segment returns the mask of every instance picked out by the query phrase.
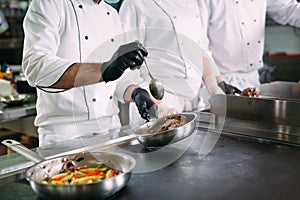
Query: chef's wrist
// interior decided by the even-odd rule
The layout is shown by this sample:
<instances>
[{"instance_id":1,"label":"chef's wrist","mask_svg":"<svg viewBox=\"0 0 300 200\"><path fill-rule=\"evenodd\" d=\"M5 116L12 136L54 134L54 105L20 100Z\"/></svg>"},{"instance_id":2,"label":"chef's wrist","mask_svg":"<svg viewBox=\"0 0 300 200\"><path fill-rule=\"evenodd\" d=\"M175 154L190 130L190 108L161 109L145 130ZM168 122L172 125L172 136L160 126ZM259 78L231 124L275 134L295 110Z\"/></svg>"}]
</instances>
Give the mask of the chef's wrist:
<instances>
[{"instance_id":1,"label":"chef's wrist","mask_svg":"<svg viewBox=\"0 0 300 200\"><path fill-rule=\"evenodd\" d=\"M139 86L137 85L131 85L129 86L128 86L124 94L124 97L123 97L126 102L133 102L132 95L133 91L137 88L139 88Z\"/></svg>"}]
</instances>

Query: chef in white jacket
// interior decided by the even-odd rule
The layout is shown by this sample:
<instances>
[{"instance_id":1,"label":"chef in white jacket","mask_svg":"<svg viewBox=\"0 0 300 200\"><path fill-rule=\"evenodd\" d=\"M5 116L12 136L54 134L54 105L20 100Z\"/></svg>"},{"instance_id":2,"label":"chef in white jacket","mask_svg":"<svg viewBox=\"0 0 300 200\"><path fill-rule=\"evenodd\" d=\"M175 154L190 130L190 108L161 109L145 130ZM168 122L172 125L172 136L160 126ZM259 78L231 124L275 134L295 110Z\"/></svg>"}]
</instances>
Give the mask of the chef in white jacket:
<instances>
[{"instance_id":1,"label":"chef in white jacket","mask_svg":"<svg viewBox=\"0 0 300 200\"><path fill-rule=\"evenodd\" d=\"M204 41L201 32L201 26L199 5L196 0L182 1L156 0L149 0L145 1L139 0L125 0L121 6L119 13L123 22L128 38L132 37L133 39L137 38L148 49L149 53L147 60L148 65L153 76L160 81L165 87L165 95L162 102L178 111L198 111L202 109L200 89L202 82L202 76L210 94L224 93L217 84L215 77L216 77L212 62L209 56L201 47ZM145 81L144 87L146 88L150 80L145 67L142 67L140 71L142 76ZM135 108L130 109L131 115L131 125L139 124L134 118Z\"/></svg>"},{"instance_id":2,"label":"chef in white jacket","mask_svg":"<svg viewBox=\"0 0 300 200\"><path fill-rule=\"evenodd\" d=\"M36 87L38 96L36 105L37 113L35 124L38 128L40 147L84 136L98 134L110 134L119 130L121 125L118 115L119 110L116 101L135 101L143 118L148 119L149 110L156 107L147 92L133 84L132 80L137 80L135 72L126 68L134 69L139 68L148 52L137 42L126 44L121 36L123 31L120 19L116 10L103 1L95 0L32 0L24 20L24 31L25 35L22 67L29 84Z\"/></svg>"},{"instance_id":3,"label":"chef in white jacket","mask_svg":"<svg viewBox=\"0 0 300 200\"><path fill-rule=\"evenodd\" d=\"M201 15L203 22L203 32L207 26L208 41L209 41L207 48L211 50L213 58L219 69L223 79L227 82L236 86L241 90L250 87L254 87L259 88L260 84L259 79L258 69L263 66L263 58L265 28L266 14L275 21L283 25L287 24L300 27L300 3L295 0L200 0Z\"/></svg>"}]
</instances>

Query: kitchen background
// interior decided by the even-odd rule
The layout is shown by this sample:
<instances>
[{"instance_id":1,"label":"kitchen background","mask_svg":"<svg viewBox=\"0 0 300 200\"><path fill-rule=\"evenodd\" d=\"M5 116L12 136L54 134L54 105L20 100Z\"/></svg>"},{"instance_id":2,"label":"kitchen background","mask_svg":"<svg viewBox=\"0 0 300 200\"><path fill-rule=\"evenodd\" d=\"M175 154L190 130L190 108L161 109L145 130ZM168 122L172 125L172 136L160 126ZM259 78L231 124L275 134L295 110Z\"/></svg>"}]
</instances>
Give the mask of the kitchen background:
<instances>
[{"instance_id":1,"label":"kitchen background","mask_svg":"<svg viewBox=\"0 0 300 200\"><path fill-rule=\"evenodd\" d=\"M1 33L1 27L0 30L0 63L1 67L8 67L12 70L13 74L12 78L14 82L20 81L19 87L16 88L19 93L34 93L34 89L30 88L22 78L21 65L23 42L24 33L23 35L22 25L23 19L30 1L31 0L0 0L0 18L2 13L8 23L9 27L8 29ZM300 67L299 69L300 59L300 29L288 26L283 26L276 23L268 18L266 25L265 56L265 63L268 65L275 65L283 68L284 72L278 75L277 80L294 81L299 81ZM20 137L29 136L29 138L34 140L28 143L36 144L36 136L37 134L36 129L33 125L34 116L26 117L8 121L0 121L0 140L9 137L17 137L14 139L22 140ZM6 153L6 149L2 150L0 145L0 155ZM120 3L118 4L112 4L116 9L119 7ZM0 19L0 28L2 23Z\"/></svg>"}]
</instances>

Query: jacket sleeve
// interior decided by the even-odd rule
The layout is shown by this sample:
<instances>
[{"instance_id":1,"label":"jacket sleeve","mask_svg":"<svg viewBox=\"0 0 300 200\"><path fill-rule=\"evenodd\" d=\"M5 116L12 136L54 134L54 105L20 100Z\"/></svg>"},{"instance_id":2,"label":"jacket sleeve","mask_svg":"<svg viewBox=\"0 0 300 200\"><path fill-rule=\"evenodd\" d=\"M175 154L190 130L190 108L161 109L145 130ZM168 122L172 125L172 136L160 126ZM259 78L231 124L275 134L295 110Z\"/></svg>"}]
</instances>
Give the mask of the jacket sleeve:
<instances>
[{"instance_id":1,"label":"jacket sleeve","mask_svg":"<svg viewBox=\"0 0 300 200\"><path fill-rule=\"evenodd\" d=\"M268 16L278 23L284 25L288 24L293 26L300 27L300 3L295 0L267 0L267 12Z\"/></svg>"},{"instance_id":2,"label":"jacket sleeve","mask_svg":"<svg viewBox=\"0 0 300 200\"><path fill-rule=\"evenodd\" d=\"M25 36L24 41L22 67L26 78L31 86L48 87L54 84L73 63L72 61L65 59L56 56L60 42L59 28L61 21L61 17L63 14L62 1L48 0L46 1L32 1L23 22L23 27Z\"/></svg>"}]
</instances>

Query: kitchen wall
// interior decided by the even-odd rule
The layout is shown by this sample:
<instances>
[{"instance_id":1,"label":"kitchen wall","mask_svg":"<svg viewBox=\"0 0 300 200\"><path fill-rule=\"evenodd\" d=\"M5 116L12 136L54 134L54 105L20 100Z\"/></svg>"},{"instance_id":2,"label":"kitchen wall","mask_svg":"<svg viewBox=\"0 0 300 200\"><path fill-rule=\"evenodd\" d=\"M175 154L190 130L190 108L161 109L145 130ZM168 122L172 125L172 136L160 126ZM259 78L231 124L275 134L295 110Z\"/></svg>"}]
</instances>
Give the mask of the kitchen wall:
<instances>
[{"instance_id":1,"label":"kitchen wall","mask_svg":"<svg viewBox=\"0 0 300 200\"><path fill-rule=\"evenodd\" d=\"M288 26L272 25L268 25L270 26L266 26L265 48L265 52L269 52L271 54L281 52L285 52L288 54L300 54L300 28L296 28Z\"/></svg>"}]
</instances>

